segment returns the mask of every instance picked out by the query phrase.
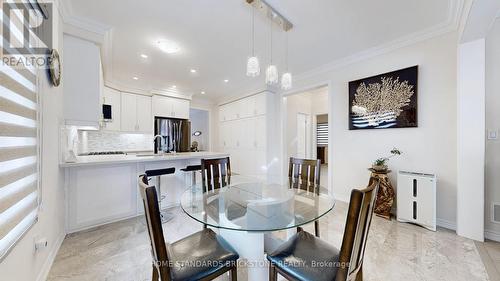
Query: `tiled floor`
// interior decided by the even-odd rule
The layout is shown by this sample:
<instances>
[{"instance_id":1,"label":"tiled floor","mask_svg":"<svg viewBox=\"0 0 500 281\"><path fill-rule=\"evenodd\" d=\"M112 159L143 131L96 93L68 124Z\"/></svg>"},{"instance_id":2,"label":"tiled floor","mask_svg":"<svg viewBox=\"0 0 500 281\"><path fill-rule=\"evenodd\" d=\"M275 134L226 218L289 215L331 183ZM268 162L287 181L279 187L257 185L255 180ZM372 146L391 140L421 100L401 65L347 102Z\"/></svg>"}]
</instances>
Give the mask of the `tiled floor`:
<instances>
[{"instance_id":1,"label":"tiled floor","mask_svg":"<svg viewBox=\"0 0 500 281\"><path fill-rule=\"evenodd\" d=\"M500 281L500 243L492 241L487 241L483 243L477 242L475 243L483 262L491 281Z\"/></svg>"},{"instance_id":2,"label":"tiled floor","mask_svg":"<svg viewBox=\"0 0 500 281\"><path fill-rule=\"evenodd\" d=\"M374 217L366 251L364 267L365 280L380 281L384 280L407 281L445 280L460 281L488 280L486 271L473 241L458 236L453 232L443 229L433 232L413 225L399 223ZM64 242L57 256L49 276L50 281L104 280L135 281L150 280L151 271L149 242L144 223L143 218L136 218L108 225L91 231L69 235ZM347 204L338 202L334 210L321 220L321 237L336 246L340 247L345 220ZM200 225L182 213L180 209L175 209L176 218L164 225L164 230L167 241L174 241L200 229ZM500 251L491 250L491 255L500 260ZM239 280L245 280L243 268L239 273ZM305 229L312 232L311 225ZM218 280L225 280L224 276Z\"/></svg>"}]
</instances>

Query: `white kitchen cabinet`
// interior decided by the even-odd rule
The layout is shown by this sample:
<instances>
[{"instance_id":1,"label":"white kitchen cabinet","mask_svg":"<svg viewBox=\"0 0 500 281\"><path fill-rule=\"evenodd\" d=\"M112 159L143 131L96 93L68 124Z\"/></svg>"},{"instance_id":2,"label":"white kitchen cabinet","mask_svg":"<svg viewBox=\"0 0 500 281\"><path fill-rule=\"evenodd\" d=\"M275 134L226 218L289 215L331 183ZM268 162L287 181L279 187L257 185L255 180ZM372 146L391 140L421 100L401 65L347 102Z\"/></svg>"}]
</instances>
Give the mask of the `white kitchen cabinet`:
<instances>
[{"instance_id":1,"label":"white kitchen cabinet","mask_svg":"<svg viewBox=\"0 0 500 281\"><path fill-rule=\"evenodd\" d=\"M136 98L137 98L137 131L149 133L153 133L153 118L151 114L152 112L152 102L151 97L138 95Z\"/></svg>"},{"instance_id":2,"label":"white kitchen cabinet","mask_svg":"<svg viewBox=\"0 0 500 281\"><path fill-rule=\"evenodd\" d=\"M259 94L254 96L254 100L253 113L254 116L265 115L267 111L266 109L267 107L267 97L266 93L261 93Z\"/></svg>"},{"instance_id":3,"label":"white kitchen cabinet","mask_svg":"<svg viewBox=\"0 0 500 281\"><path fill-rule=\"evenodd\" d=\"M174 118L185 119L189 119L190 101L185 99L181 99L169 97L164 96L154 95L152 99L153 105L152 112L153 110L153 117L157 116L159 117Z\"/></svg>"},{"instance_id":4,"label":"white kitchen cabinet","mask_svg":"<svg viewBox=\"0 0 500 281\"><path fill-rule=\"evenodd\" d=\"M134 132L153 133L153 121L151 113L151 97L127 93L122 93L121 100L121 107L122 112L121 125L121 130L125 132Z\"/></svg>"},{"instance_id":5,"label":"white kitchen cabinet","mask_svg":"<svg viewBox=\"0 0 500 281\"><path fill-rule=\"evenodd\" d=\"M102 83L100 53L99 47L95 43L65 34L63 38L64 50L62 61L64 62L64 93L63 97L64 101L64 114L65 124L69 125L84 126L93 126L97 128L101 119L101 85Z\"/></svg>"},{"instance_id":6,"label":"white kitchen cabinet","mask_svg":"<svg viewBox=\"0 0 500 281\"><path fill-rule=\"evenodd\" d=\"M137 131L137 103L136 96L138 95L126 93L122 93L121 100L121 108L122 112L121 125L121 130L127 132L133 132Z\"/></svg>"},{"instance_id":7,"label":"white kitchen cabinet","mask_svg":"<svg viewBox=\"0 0 500 281\"><path fill-rule=\"evenodd\" d=\"M268 176L267 154L269 149L268 144L268 130L272 127L269 127L273 121L270 115L266 115L268 107L272 105L269 91L225 104L219 107L219 123L220 127L219 138L220 150L230 154L232 170L236 173L265 178Z\"/></svg>"},{"instance_id":8,"label":"white kitchen cabinet","mask_svg":"<svg viewBox=\"0 0 500 281\"><path fill-rule=\"evenodd\" d=\"M189 100L172 98L173 109L172 109L174 117L174 118L185 119L189 119L190 108L190 104Z\"/></svg>"},{"instance_id":9,"label":"white kitchen cabinet","mask_svg":"<svg viewBox=\"0 0 500 281\"><path fill-rule=\"evenodd\" d=\"M226 117L227 111L227 107L226 105L223 105L219 106L219 122L223 122L227 120L227 115Z\"/></svg>"},{"instance_id":10,"label":"white kitchen cabinet","mask_svg":"<svg viewBox=\"0 0 500 281\"><path fill-rule=\"evenodd\" d=\"M102 104L111 105L112 111L112 119L102 123L102 130L113 131L121 131L121 93L114 89L108 87L104 87L103 92Z\"/></svg>"},{"instance_id":11,"label":"white kitchen cabinet","mask_svg":"<svg viewBox=\"0 0 500 281\"><path fill-rule=\"evenodd\" d=\"M266 117L261 115L255 118L255 129L254 133L255 139L254 148L259 149L265 149L266 147L267 134Z\"/></svg>"}]
</instances>

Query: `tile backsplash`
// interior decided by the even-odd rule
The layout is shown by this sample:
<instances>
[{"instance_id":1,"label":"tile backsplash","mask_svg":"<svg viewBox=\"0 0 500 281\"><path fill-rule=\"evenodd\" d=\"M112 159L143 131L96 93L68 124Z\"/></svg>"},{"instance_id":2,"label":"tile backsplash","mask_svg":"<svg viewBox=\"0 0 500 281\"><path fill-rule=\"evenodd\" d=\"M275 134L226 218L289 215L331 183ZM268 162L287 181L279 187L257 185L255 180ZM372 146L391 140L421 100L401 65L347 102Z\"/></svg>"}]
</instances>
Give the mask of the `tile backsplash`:
<instances>
[{"instance_id":1,"label":"tile backsplash","mask_svg":"<svg viewBox=\"0 0 500 281\"><path fill-rule=\"evenodd\" d=\"M113 151L149 151L153 150L153 136L149 134L134 134L117 132L103 131L78 131L78 154L82 154L90 152Z\"/></svg>"}]
</instances>

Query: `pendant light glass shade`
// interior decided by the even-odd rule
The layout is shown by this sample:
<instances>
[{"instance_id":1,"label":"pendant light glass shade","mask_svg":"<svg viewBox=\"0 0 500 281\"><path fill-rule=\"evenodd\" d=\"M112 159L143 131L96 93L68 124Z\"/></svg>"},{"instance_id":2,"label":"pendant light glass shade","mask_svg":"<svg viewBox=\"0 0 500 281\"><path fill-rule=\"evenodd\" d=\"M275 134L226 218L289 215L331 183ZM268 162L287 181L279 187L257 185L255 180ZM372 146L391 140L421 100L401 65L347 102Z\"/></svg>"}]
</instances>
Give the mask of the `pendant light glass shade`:
<instances>
[{"instance_id":1,"label":"pendant light glass shade","mask_svg":"<svg viewBox=\"0 0 500 281\"><path fill-rule=\"evenodd\" d=\"M255 55L255 10L252 6L252 56L248 58L247 63L247 76L251 77L255 77L260 75L260 64L258 59Z\"/></svg>"},{"instance_id":2,"label":"pendant light glass shade","mask_svg":"<svg viewBox=\"0 0 500 281\"><path fill-rule=\"evenodd\" d=\"M258 58L255 56L248 58L247 63L247 76L251 77L255 77L260 75L260 66Z\"/></svg>"},{"instance_id":3,"label":"pendant light glass shade","mask_svg":"<svg viewBox=\"0 0 500 281\"><path fill-rule=\"evenodd\" d=\"M276 66L274 65L269 65L266 70L266 78L265 80L266 84L270 85L277 84L279 79L278 75L278 71Z\"/></svg>"},{"instance_id":4,"label":"pendant light glass shade","mask_svg":"<svg viewBox=\"0 0 500 281\"><path fill-rule=\"evenodd\" d=\"M281 87L283 90L287 90L292 88L292 77L291 73L287 72L283 74L281 80Z\"/></svg>"}]
</instances>

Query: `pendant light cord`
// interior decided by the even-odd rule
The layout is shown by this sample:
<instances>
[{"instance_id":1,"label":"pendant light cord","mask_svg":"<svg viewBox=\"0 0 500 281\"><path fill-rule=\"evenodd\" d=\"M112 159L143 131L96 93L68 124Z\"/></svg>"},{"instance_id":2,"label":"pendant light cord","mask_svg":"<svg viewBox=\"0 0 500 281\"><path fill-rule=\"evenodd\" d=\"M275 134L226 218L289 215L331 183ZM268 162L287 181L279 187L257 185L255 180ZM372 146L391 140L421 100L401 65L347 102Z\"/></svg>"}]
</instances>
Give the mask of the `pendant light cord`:
<instances>
[{"instance_id":1,"label":"pendant light cord","mask_svg":"<svg viewBox=\"0 0 500 281\"><path fill-rule=\"evenodd\" d=\"M288 67L289 51L289 44L288 37L288 33L286 30L286 51L285 49L286 57L286 72L288 72Z\"/></svg>"},{"instance_id":2,"label":"pendant light cord","mask_svg":"<svg viewBox=\"0 0 500 281\"><path fill-rule=\"evenodd\" d=\"M252 57L256 56L255 55L255 9L252 5Z\"/></svg>"},{"instance_id":3,"label":"pendant light cord","mask_svg":"<svg viewBox=\"0 0 500 281\"><path fill-rule=\"evenodd\" d=\"M271 36L270 47L271 48L270 51L270 61L272 66L273 58L273 32L272 19L270 19L270 29L271 33L270 31Z\"/></svg>"}]
</instances>

